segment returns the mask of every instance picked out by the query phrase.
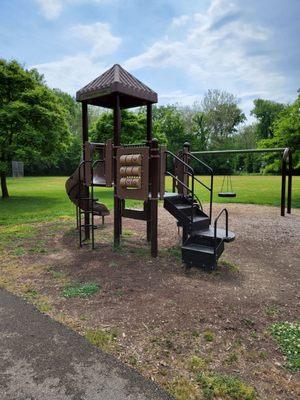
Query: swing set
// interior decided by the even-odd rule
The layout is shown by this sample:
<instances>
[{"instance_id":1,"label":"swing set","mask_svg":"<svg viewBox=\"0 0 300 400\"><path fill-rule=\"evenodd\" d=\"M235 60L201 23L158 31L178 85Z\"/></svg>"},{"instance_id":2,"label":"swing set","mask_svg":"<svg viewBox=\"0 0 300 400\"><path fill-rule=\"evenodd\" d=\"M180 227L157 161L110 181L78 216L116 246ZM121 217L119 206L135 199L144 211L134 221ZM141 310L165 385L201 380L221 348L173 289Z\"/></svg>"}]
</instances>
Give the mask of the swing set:
<instances>
[{"instance_id":1,"label":"swing set","mask_svg":"<svg viewBox=\"0 0 300 400\"><path fill-rule=\"evenodd\" d=\"M292 164L292 154L293 150L290 148L271 148L267 149L243 149L227 150L205 151L195 151L190 154L197 155L215 155L226 154L259 153L278 153L282 155L281 166L281 216L285 216L285 209L288 214L291 214L292 190L292 175L293 171ZM231 176L228 174L223 177L222 185L218 196L224 198L233 198L237 196L233 189ZM286 177L287 179L287 197L286 194Z\"/></svg>"}]
</instances>

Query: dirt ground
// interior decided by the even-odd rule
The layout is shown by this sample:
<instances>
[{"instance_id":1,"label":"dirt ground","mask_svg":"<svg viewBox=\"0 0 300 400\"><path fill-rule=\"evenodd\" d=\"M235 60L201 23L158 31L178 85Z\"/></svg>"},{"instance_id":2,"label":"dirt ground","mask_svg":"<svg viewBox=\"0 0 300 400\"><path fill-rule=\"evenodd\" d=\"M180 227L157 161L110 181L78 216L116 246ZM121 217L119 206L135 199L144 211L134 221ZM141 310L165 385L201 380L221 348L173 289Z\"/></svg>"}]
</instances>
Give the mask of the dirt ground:
<instances>
[{"instance_id":1,"label":"dirt ground","mask_svg":"<svg viewBox=\"0 0 300 400\"><path fill-rule=\"evenodd\" d=\"M250 205L232 204L228 207L230 229L236 233L236 239L233 243L227 244L217 270L209 272L194 268L187 272L181 264L179 247L180 242L175 219L161 207L159 211L159 243L160 253L158 259L151 259L145 237L145 222L124 219L122 246L115 250L112 246L112 217L107 218L105 227L96 231L97 248L93 251L88 247L79 250L77 235L71 222L65 221L36 225L36 237L23 239L9 244L1 261L0 284L34 302L41 310L83 334L92 329L98 329L116 332L117 337L107 350L168 389L170 382L187 382L193 386L189 399L197 399L197 386L195 382L195 370L190 360L195 356L202 360L202 369L208 371L215 371L237 377L257 390L259 398L267 400L293 400L300 396L299 373L292 373L284 367L285 361L277 345L268 332L268 325L278 321L294 321L299 318L300 210L294 210L292 215L280 217L278 208ZM68 282L97 282L101 288L100 292L88 298L63 298L60 291ZM25 251L21 254L15 250L22 245ZM215 215L221 206L216 204L214 209Z\"/></svg>"}]
</instances>

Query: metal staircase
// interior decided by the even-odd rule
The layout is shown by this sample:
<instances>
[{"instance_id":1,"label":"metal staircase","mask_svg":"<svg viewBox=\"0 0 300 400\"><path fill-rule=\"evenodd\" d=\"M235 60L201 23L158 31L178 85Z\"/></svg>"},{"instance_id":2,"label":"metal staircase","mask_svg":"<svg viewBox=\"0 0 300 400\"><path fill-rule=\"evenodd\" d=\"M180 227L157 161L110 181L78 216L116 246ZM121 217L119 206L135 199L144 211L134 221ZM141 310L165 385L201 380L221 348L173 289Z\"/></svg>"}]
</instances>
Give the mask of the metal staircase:
<instances>
[{"instance_id":1,"label":"metal staircase","mask_svg":"<svg viewBox=\"0 0 300 400\"><path fill-rule=\"evenodd\" d=\"M165 193L164 200L164 208L177 219L177 224L182 227L183 232L182 239L182 261L187 267L196 266L213 269L217 267L217 262L224 250L224 243L233 241L236 235L228 230L228 211L224 208L219 214L211 226L212 218L213 175L213 170L203 162L187 151L182 152L178 156L166 150L166 165L168 165L168 158L172 158L173 171L171 173L166 166L166 175L172 176L173 182L173 193ZM201 202L195 193L195 188L196 182L210 192L209 215L204 212ZM191 159L203 166L210 175L210 187L203 183L199 178L195 176L194 170L189 164ZM225 229L218 228L219 218L224 215L225 217Z\"/></svg>"}]
</instances>

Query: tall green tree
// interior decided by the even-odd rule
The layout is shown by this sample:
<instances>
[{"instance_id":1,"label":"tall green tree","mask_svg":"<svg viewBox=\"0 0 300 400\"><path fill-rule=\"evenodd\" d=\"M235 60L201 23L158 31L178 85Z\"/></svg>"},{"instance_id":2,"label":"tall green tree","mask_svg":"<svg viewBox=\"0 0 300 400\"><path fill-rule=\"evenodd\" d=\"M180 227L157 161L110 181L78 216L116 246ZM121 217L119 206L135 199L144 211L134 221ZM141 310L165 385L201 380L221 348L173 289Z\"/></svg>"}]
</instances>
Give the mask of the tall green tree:
<instances>
[{"instance_id":1,"label":"tall green tree","mask_svg":"<svg viewBox=\"0 0 300 400\"><path fill-rule=\"evenodd\" d=\"M298 95L295 101L291 104L284 107L275 120L272 125L273 136L270 138L259 141L260 147L290 147L295 150L294 157L294 166L296 171L300 172L300 127L300 90L298 90ZM268 164L267 171L274 172L278 172L280 168L280 161L277 156L276 158L270 156L268 159Z\"/></svg>"},{"instance_id":2,"label":"tall green tree","mask_svg":"<svg viewBox=\"0 0 300 400\"><path fill-rule=\"evenodd\" d=\"M205 116L203 122L204 122L209 135L210 148L223 148L228 140L237 130L238 125L246 120L246 117L239 107L237 98L233 95L225 91L215 90L208 90L201 104L202 111Z\"/></svg>"},{"instance_id":3,"label":"tall green tree","mask_svg":"<svg viewBox=\"0 0 300 400\"><path fill-rule=\"evenodd\" d=\"M265 139L273 137L274 134L273 129L273 124L279 115L284 109L286 106L283 104L268 100L261 99L257 99L253 101L254 107L251 111L251 115L255 116L258 122L257 125L257 132L259 139Z\"/></svg>"},{"instance_id":4,"label":"tall green tree","mask_svg":"<svg viewBox=\"0 0 300 400\"><path fill-rule=\"evenodd\" d=\"M59 99L53 91L44 84L42 76L35 70L26 70L16 61L7 61L1 58L0 63L0 168L2 197L9 197L6 179L12 160L15 159L27 162L38 159L41 163L45 162L55 155L55 153L61 149L69 139L69 133L66 121L66 113Z\"/></svg>"},{"instance_id":5,"label":"tall green tree","mask_svg":"<svg viewBox=\"0 0 300 400\"><path fill-rule=\"evenodd\" d=\"M141 110L134 112L126 110L121 110L121 144L129 144L145 142L146 140L146 113L142 108ZM92 126L90 131L91 139L96 142L104 142L108 139L113 137L113 113L109 111L102 113L96 122ZM166 138L163 132L156 132L154 128L154 137L158 138L161 143L166 143Z\"/></svg>"},{"instance_id":6,"label":"tall green tree","mask_svg":"<svg viewBox=\"0 0 300 400\"><path fill-rule=\"evenodd\" d=\"M167 145L169 150L175 153L180 149L186 141L190 141L191 137L192 137L191 133L186 133L185 128L184 119L181 110L174 105L169 105L165 106L155 106L153 109L153 130L154 134L159 140Z\"/></svg>"},{"instance_id":7,"label":"tall green tree","mask_svg":"<svg viewBox=\"0 0 300 400\"><path fill-rule=\"evenodd\" d=\"M192 120L192 131L194 135L194 139L192 145L196 150L202 151L207 150L208 145L209 141L209 130L208 125L206 119L206 114L202 112L198 112L193 115Z\"/></svg>"}]
</instances>

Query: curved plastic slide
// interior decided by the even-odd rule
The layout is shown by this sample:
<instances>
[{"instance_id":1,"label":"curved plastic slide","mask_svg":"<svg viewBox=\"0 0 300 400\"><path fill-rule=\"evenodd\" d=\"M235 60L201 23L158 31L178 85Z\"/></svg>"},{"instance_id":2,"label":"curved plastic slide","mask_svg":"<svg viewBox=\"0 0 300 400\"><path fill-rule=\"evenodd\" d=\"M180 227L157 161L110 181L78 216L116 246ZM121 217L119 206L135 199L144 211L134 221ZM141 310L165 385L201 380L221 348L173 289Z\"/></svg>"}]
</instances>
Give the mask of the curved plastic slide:
<instances>
[{"instance_id":1,"label":"curved plastic slide","mask_svg":"<svg viewBox=\"0 0 300 400\"><path fill-rule=\"evenodd\" d=\"M67 179L65 186L67 194L71 201L83 211L91 211L92 205L92 200L80 199L79 194L83 195L85 187L81 181L80 183L79 176L79 165L74 173ZM94 215L102 216L106 216L110 214L108 209L103 203L99 203L94 200L93 211Z\"/></svg>"}]
</instances>

